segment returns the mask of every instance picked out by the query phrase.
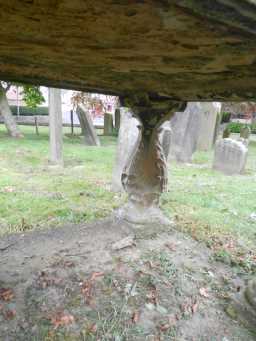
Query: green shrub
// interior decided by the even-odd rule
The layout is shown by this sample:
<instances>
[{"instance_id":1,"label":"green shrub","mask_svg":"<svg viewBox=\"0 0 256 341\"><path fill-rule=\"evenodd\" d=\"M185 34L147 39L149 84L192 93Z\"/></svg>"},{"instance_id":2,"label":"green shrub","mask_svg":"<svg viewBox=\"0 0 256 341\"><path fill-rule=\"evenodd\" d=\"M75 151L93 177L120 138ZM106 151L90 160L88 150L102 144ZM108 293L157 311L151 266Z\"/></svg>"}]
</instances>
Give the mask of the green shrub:
<instances>
[{"instance_id":1,"label":"green shrub","mask_svg":"<svg viewBox=\"0 0 256 341\"><path fill-rule=\"evenodd\" d=\"M227 112L222 112L221 124L222 123L226 123L230 122L231 117L231 113Z\"/></svg>"},{"instance_id":2,"label":"green shrub","mask_svg":"<svg viewBox=\"0 0 256 341\"><path fill-rule=\"evenodd\" d=\"M33 108L33 109L26 106L20 106L19 108L19 112L20 116L26 116L43 115L48 115L48 107L45 106L41 107ZM13 114L14 115L16 116L17 114L17 106L13 105L10 106L10 107Z\"/></svg>"},{"instance_id":3,"label":"green shrub","mask_svg":"<svg viewBox=\"0 0 256 341\"><path fill-rule=\"evenodd\" d=\"M230 122L228 125L229 130L230 128L231 133L240 133L241 127L242 127L246 124L243 123L235 122ZM249 128L250 126L251 132L252 134L256 134L256 124L248 124Z\"/></svg>"}]
</instances>

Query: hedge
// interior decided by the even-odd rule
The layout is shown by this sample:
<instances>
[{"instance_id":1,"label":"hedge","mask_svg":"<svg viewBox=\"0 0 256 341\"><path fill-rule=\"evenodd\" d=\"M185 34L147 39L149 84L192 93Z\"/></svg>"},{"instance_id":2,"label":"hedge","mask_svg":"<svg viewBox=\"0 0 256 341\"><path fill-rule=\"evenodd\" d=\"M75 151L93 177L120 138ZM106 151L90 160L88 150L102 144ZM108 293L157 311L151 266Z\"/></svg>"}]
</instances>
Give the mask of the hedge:
<instances>
[{"instance_id":1,"label":"hedge","mask_svg":"<svg viewBox=\"0 0 256 341\"><path fill-rule=\"evenodd\" d=\"M237 122L232 122L228 124L228 128L230 129L231 133L240 133L240 131L241 127L245 126L245 124ZM246 124L246 126L249 126L251 130L252 135L253 134L256 134L256 124Z\"/></svg>"},{"instance_id":2,"label":"hedge","mask_svg":"<svg viewBox=\"0 0 256 341\"><path fill-rule=\"evenodd\" d=\"M48 107L42 106L44 107L40 107L34 108L32 109L26 106L20 106L19 108L19 112L20 116L26 116L43 115L48 115ZM17 116L17 106L13 105L10 106L13 115Z\"/></svg>"}]
</instances>

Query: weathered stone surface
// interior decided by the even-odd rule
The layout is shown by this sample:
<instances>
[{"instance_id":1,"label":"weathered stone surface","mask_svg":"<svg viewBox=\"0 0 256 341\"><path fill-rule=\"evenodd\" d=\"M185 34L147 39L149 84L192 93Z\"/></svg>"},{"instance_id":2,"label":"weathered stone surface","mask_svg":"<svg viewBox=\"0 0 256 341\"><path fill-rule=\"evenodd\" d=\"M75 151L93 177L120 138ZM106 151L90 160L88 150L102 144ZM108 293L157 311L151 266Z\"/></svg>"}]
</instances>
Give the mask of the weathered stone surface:
<instances>
[{"instance_id":1,"label":"weathered stone surface","mask_svg":"<svg viewBox=\"0 0 256 341\"><path fill-rule=\"evenodd\" d=\"M31 0L27 1L13 0L0 0L1 25L0 30L0 78L30 82L65 88L124 95L134 92L145 92L157 96L164 96L179 100L235 100L255 98L256 92L256 60L256 4L254 0L213 0L209 1L203 0L144 1L112 0Z\"/></svg>"},{"instance_id":2,"label":"weathered stone surface","mask_svg":"<svg viewBox=\"0 0 256 341\"><path fill-rule=\"evenodd\" d=\"M128 160L136 144L139 135L139 131L138 127L140 124L137 118L135 118L129 109L123 107L120 111L121 124L118 137L118 141L116 159L114 168L113 172L112 185L112 189L117 192L124 190L121 181L121 176L125 166L128 162ZM166 121L161 127L160 139L166 160L167 160L170 148L171 138L171 133L170 121Z\"/></svg>"},{"instance_id":3,"label":"weathered stone surface","mask_svg":"<svg viewBox=\"0 0 256 341\"><path fill-rule=\"evenodd\" d=\"M118 132L120 128L120 108L117 108L115 111L115 126L116 132Z\"/></svg>"},{"instance_id":4,"label":"weathered stone surface","mask_svg":"<svg viewBox=\"0 0 256 341\"><path fill-rule=\"evenodd\" d=\"M245 168L248 150L246 146L241 142L227 138L219 140L216 144L214 157L213 168L224 173L225 174L230 175L235 174L239 174L243 173Z\"/></svg>"},{"instance_id":5,"label":"weathered stone surface","mask_svg":"<svg viewBox=\"0 0 256 341\"><path fill-rule=\"evenodd\" d=\"M229 138L231 134L231 131L229 127L227 126L224 130L222 136L224 139L227 138Z\"/></svg>"},{"instance_id":6,"label":"weathered stone surface","mask_svg":"<svg viewBox=\"0 0 256 341\"><path fill-rule=\"evenodd\" d=\"M172 131L171 143L170 147L169 160L174 159L180 162L191 162L193 153L196 151L199 134L199 130L201 121L201 116L200 112L201 108L201 104L198 102L190 102L184 112L176 112L174 116L170 119Z\"/></svg>"},{"instance_id":7,"label":"weathered stone surface","mask_svg":"<svg viewBox=\"0 0 256 341\"><path fill-rule=\"evenodd\" d=\"M168 158L170 150L172 134L171 123L170 121L166 121L161 127L162 130L160 134L160 142L161 140L163 150L166 160L168 160Z\"/></svg>"},{"instance_id":8,"label":"weathered stone surface","mask_svg":"<svg viewBox=\"0 0 256 341\"><path fill-rule=\"evenodd\" d=\"M207 151L211 149L214 143L216 125L217 119L221 109L221 103L217 102L203 102L199 104L201 108L200 109L200 113L201 117L199 131L199 135L197 143L197 150L203 151Z\"/></svg>"},{"instance_id":9,"label":"weathered stone surface","mask_svg":"<svg viewBox=\"0 0 256 341\"><path fill-rule=\"evenodd\" d=\"M123 187L121 182L121 178L122 172L130 157L139 135L138 124L139 126L139 121L134 117L129 109L122 107L120 110L120 117L121 119L118 140L116 158L115 164L113 172L112 185L112 189L117 192L119 191L123 191Z\"/></svg>"},{"instance_id":10,"label":"weathered stone surface","mask_svg":"<svg viewBox=\"0 0 256 341\"><path fill-rule=\"evenodd\" d=\"M83 104L78 104L76 111L77 115L78 115L83 135L84 135L85 144L94 146L100 146L100 141L98 135L97 137L96 129L94 128L92 119L90 115L86 109Z\"/></svg>"},{"instance_id":11,"label":"weathered stone surface","mask_svg":"<svg viewBox=\"0 0 256 341\"><path fill-rule=\"evenodd\" d=\"M245 126L241 128L240 133L240 137L245 139L249 139L250 138L251 130L249 126Z\"/></svg>"},{"instance_id":12,"label":"weathered stone surface","mask_svg":"<svg viewBox=\"0 0 256 341\"><path fill-rule=\"evenodd\" d=\"M113 116L111 114L107 113L105 113L104 116L104 135L109 136L113 135Z\"/></svg>"},{"instance_id":13,"label":"weathered stone surface","mask_svg":"<svg viewBox=\"0 0 256 341\"><path fill-rule=\"evenodd\" d=\"M231 303L227 308L227 312L231 317L236 319L249 329L255 332L256 320L256 278L250 280L244 288L237 294L231 296Z\"/></svg>"},{"instance_id":14,"label":"weathered stone surface","mask_svg":"<svg viewBox=\"0 0 256 341\"><path fill-rule=\"evenodd\" d=\"M136 95L126 99L131 103L133 112L140 122L139 131L139 137L134 147L130 158L129 158L123 171L121 179L123 187L128 194L128 203L120 212L121 216L126 220L135 224L146 224L150 223L163 224L169 224L170 222L163 214L159 208L159 202L160 194L167 189L167 183L168 179L167 170L167 163L162 143L163 123L169 120L176 110L185 110L186 103L167 100L149 101L148 97Z\"/></svg>"}]
</instances>

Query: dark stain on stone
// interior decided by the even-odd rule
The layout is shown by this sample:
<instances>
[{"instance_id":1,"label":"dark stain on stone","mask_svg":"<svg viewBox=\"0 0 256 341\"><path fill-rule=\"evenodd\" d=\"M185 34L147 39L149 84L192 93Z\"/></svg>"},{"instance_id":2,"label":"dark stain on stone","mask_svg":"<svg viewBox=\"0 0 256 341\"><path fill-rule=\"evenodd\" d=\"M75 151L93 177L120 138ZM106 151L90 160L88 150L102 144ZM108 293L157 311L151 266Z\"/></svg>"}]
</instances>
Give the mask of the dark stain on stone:
<instances>
[{"instance_id":1,"label":"dark stain on stone","mask_svg":"<svg viewBox=\"0 0 256 341\"><path fill-rule=\"evenodd\" d=\"M128 9L125 13L126 16L131 17L136 15L137 14L137 10L135 9Z\"/></svg>"},{"instance_id":2,"label":"dark stain on stone","mask_svg":"<svg viewBox=\"0 0 256 341\"><path fill-rule=\"evenodd\" d=\"M185 43L181 44L182 47L186 49L193 50L197 50L199 47L198 46L186 43L184 44Z\"/></svg>"}]
</instances>

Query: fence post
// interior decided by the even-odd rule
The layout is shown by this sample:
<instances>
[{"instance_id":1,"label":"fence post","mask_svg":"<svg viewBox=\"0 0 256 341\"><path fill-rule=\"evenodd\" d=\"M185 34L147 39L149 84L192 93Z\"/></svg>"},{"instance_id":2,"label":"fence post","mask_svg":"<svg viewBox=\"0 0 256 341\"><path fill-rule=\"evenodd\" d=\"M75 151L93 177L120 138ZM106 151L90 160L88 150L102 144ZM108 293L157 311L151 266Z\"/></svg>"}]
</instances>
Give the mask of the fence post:
<instances>
[{"instance_id":1,"label":"fence post","mask_svg":"<svg viewBox=\"0 0 256 341\"><path fill-rule=\"evenodd\" d=\"M74 125L73 114L73 110L70 110L70 114L71 126L71 135L74 135Z\"/></svg>"},{"instance_id":2,"label":"fence post","mask_svg":"<svg viewBox=\"0 0 256 341\"><path fill-rule=\"evenodd\" d=\"M35 123L36 135L39 135L38 120L38 118L36 115L35 118Z\"/></svg>"}]
</instances>

